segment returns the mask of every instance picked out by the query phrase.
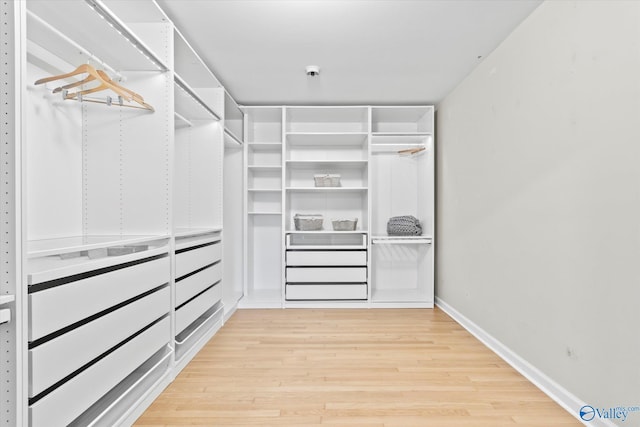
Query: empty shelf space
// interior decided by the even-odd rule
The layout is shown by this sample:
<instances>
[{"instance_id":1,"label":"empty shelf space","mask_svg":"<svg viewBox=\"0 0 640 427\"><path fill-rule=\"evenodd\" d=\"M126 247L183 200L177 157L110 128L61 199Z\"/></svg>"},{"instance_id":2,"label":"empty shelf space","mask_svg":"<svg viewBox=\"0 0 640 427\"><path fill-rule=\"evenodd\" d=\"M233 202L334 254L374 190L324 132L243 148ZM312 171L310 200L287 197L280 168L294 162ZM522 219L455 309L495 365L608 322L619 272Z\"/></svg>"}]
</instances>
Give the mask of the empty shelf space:
<instances>
[{"instance_id":1,"label":"empty shelf space","mask_svg":"<svg viewBox=\"0 0 640 427\"><path fill-rule=\"evenodd\" d=\"M322 146L326 145L331 146L335 145L342 146L361 146L366 145L368 134L363 132L293 132L287 133L287 142L289 146L304 146L308 145L315 146Z\"/></svg>"},{"instance_id":2,"label":"empty shelf space","mask_svg":"<svg viewBox=\"0 0 640 427\"><path fill-rule=\"evenodd\" d=\"M265 192L263 193L275 192L280 193L281 191L281 189L267 189L249 188L251 189L247 189L247 191L252 192Z\"/></svg>"},{"instance_id":3,"label":"empty shelf space","mask_svg":"<svg viewBox=\"0 0 640 427\"><path fill-rule=\"evenodd\" d=\"M277 171L282 169L283 168L279 165L250 165L249 164L248 169L254 171Z\"/></svg>"},{"instance_id":4,"label":"empty shelf space","mask_svg":"<svg viewBox=\"0 0 640 427\"><path fill-rule=\"evenodd\" d=\"M248 215L282 215L282 212L267 212L251 211L253 212L248 212Z\"/></svg>"},{"instance_id":5,"label":"empty shelf space","mask_svg":"<svg viewBox=\"0 0 640 427\"><path fill-rule=\"evenodd\" d=\"M253 142L247 144L250 150L259 151L280 151L282 148L282 142Z\"/></svg>"},{"instance_id":6,"label":"empty shelf space","mask_svg":"<svg viewBox=\"0 0 640 427\"><path fill-rule=\"evenodd\" d=\"M191 124L190 120L209 120L220 121L220 115L215 110L211 103L206 101L197 90L190 87L178 74L174 74L174 93L175 111L181 118Z\"/></svg>"}]
</instances>

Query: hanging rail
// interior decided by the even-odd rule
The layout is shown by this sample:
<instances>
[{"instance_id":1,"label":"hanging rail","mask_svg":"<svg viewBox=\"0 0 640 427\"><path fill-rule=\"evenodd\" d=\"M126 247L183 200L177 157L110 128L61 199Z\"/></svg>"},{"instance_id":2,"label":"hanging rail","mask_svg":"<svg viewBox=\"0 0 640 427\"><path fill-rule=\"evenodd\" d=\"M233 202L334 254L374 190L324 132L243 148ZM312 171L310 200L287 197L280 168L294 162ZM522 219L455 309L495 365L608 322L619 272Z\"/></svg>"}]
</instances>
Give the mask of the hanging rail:
<instances>
[{"instance_id":1,"label":"hanging rail","mask_svg":"<svg viewBox=\"0 0 640 427\"><path fill-rule=\"evenodd\" d=\"M99 0L85 0L88 6L90 7L126 39L146 57L164 72L169 69L164 62L155 55L151 49L150 49L130 31L125 23L124 23L118 18Z\"/></svg>"},{"instance_id":2,"label":"hanging rail","mask_svg":"<svg viewBox=\"0 0 640 427\"><path fill-rule=\"evenodd\" d=\"M174 83L190 96L203 108L218 121L221 120L220 116L213 111L190 87L180 76L174 73Z\"/></svg>"}]
</instances>

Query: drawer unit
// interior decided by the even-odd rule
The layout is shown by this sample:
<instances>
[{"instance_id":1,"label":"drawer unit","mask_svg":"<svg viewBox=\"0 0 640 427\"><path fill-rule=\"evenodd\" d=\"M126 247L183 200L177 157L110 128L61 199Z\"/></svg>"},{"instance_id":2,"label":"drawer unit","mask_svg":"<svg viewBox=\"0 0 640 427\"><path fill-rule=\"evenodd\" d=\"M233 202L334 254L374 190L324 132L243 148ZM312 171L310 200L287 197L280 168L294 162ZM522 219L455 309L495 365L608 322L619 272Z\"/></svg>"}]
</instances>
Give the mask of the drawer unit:
<instances>
[{"instance_id":1,"label":"drawer unit","mask_svg":"<svg viewBox=\"0 0 640 427\"><path fill-rule=\"evenodd\" d=\"M138 261L132 265L110 267L108 272L90 271L75 280L64 283L66 279L55 280L51 283L37 284L38 288L46 288L29 294L29 341L33 341L72 324L169 282L170 274L170 261L168 256L157 257L147 260Z\"/></svg>"},{"instance_id":2,"label":"drawer unit","mask_svg":"<svg viewBox=\"0 0 640 427\"><path fill-rule=\"evenodd\" d=\"M220 283L218 283L195 298L178 308L175 315L175 321L176 335L180 334L187 327L210 308L214 306L222 297L222 287Z\"/></svg>"},{"instance_id":3,"label":"drawer unit","mask_svg":"<svg viewBox=\"0 0 640 427\"><path fill-rule=\"evenodd\" d=\"M34 427L55 426L62 426L67 425L93 404L166 344L170 335L170 318L166 317L161 320L80 373L29 406L30 425Z\"/></svg>"},{"instance_id":4,"label":"drawer unit","mask_svg":"<svg viewBox=\"0 0 640 427\"><path fill-rule=\"evenodd\" d=\"M323 283L332 283L367 282L367 271L366 267L286 267L286 282L314 283L318 282Z\"/></svg>"},{"instance_id":5,"label":"drawer unit","mask_svg":"<svg viewBox=\"0 0 640 427\"><path fill-rule=\"evenodd\" d=\"M176 306L179 306L191 298L222 279L222 264L219 262L196 273L183 278L176 281Z\"/></svg>"},{"instance_id":6,"label":"drawer unit","mask_svg":"<svg viewBox=\"0 0 640 427\"><path fill-rule=\"evenodd\" d=\"M360 251L286 251L286 262L287 266L366 266L367 262L367 252L364 250Z\"/></svg>"},{"instance_id":7,"label":"drawer unit","mask_svg":"<svg viewBox=\"0 0 640 427\"><path fill-rule=\"evenodd\" d=\"M29 397L33 397L80 368L168 312L170 305L170 287L165 287L110 313L98 318L34 348L29 351Z\"/></svg>"},{"instance_id":8,"label":"drawer unit","mask_svg":"<svg viewBox=\"0 0 640 427\"><path fill-rule=\"evenodd\" d=\"M193 247L177 250L175 260L175 278L178 279L185 275L215 262L221 260L222 254L221 241L217 241Z\"/></svg>"},{"instance_id":9,"label":"drawer unit","mask_svg":"<svg viewBox=\"0 0 640 427\"><path fill-rule=\"evenodd\" d=\"M288 283L285 290L286 294L286 299L290 301L301 300L367 300L367 283L355 284L342 283L322 284L292 284Z\"/></svg>"}]
</instances>

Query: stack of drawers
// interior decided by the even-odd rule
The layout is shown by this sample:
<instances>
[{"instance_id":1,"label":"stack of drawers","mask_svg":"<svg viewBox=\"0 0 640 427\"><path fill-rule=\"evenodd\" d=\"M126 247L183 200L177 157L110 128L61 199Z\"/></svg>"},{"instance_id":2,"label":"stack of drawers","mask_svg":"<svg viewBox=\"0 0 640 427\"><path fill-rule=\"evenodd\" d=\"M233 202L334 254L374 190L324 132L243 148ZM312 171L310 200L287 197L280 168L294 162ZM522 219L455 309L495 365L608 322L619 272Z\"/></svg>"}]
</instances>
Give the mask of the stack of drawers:
<instances>
[{"instance_id":1,"label":"stack of drawers","mask_svg":"<svg viewBox=\"0 0 640 427\"><path fill-rule=\"evenodd\" d=\"M303 300L367 300L367 249L358 250L286 250L286 299L290 301Z\"/></svg>"}]
</instances>

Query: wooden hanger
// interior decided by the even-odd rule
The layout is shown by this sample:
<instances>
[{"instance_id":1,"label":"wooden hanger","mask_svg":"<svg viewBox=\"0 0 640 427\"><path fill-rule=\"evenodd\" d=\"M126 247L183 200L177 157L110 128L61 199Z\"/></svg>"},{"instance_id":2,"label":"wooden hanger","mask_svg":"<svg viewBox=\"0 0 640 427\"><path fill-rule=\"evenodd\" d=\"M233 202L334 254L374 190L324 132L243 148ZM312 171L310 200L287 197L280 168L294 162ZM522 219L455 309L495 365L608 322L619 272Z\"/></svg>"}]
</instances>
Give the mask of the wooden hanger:
<instances>
[{"instance_id":1,"label":"wooden hanger","mask_svg":"<svg viewBox=\"0 0 640 427\"><path fill-rule=\"evenodd\" d=\"M400 154L407 154L414 155L422 151L426 150L426 148L424 147L420 147L416 148L413 148L401 150L400 150L396 153Z\"/></svg>"},{"instance_id":2,"label":"wooden hanger","mask_svg":"<svg viewBox=\"0 0 640 427\"><path fill-rule=\"evenodd\" d=\"M132 98L138 100L136 101L145 102L142 96L131 90L122 86L113 80L102 70L96 70L97 74L101 76L103 80L112 85L118 88L131 95ZM87 84L97 79L93 74L89 74L85 79L68 84L54 89L52 93L57 93L66 90L70 89ZM90 93L88 92L84 92L83 94Z\"/></svg>"},{"instance_id":3,"label":"wooden hanger","mask_svg":"<svg viewBox=\"0 0 640 427\"><path fill-rule=\"evenodd\" d=\"M120 97L120 98L129 102L136 102L138 106L121 103L117 104L124 107L142 108L151 111L155 111L152 106L144 102L142 96L116 83L102 70L97 70L92 66L88 64L82 64L72 72L40 79L35 82L36 85L42 84L58 80L65 79L81 74L89 74L83 80L76 82L54 89L54 93L62 91L64 99L76 99L85 101L102 103L112 105L110 100L102 100L86 98L83 96L85 95L109 89ZM76 87L94 81L99 81L98 85L92 88L71 93L66 92L67 89Z\"/></svg>"}]
</instances>

